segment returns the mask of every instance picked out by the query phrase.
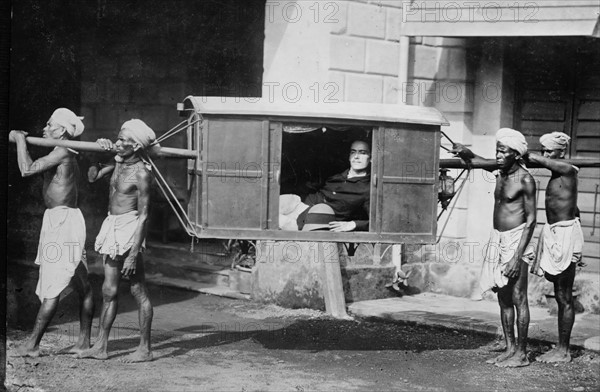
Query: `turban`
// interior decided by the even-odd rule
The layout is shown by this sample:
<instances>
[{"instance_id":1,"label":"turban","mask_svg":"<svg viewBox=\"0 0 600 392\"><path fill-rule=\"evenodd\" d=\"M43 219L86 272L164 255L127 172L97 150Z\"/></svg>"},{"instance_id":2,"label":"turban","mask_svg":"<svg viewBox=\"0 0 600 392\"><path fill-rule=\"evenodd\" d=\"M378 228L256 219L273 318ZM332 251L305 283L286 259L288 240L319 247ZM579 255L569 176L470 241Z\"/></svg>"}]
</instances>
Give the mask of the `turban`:
<instances>
[{"instance_id":1,"label":"turban","mask_svg":"<svg viewBox=\"0 0 600 392\"><path fill-rule=\"evenodd\" d=\"M521 155L524 155L527 151L528 146L525 138L522 133L513 129L507 128L502 128L497 131L496 137L497 141L502 143L508 147L516 151Z\"/></svg>"},{"instance_id":2,"label":"turban","mask_svg":"<svg viewBox=\"0 0 600 392\"><path fill-rule=\"evenodd\" d=\"M148 126L141 120L137 119L132 119L122 124L121 130L127 129L130 133L131 137L134 141L138 143L145 149L152 143L156 140L156 136L153 130Z\"/></svg>"},{"instance_id":3,"label":"turban","mask_svg":"<svg viewBox=\"0 0 600 392\"><path fill-rule=\"evenodd\" d=\"M546 148L550 150L561 150L566 149L569 142L571 138L564 133L560 132L552 132L544 135L540 137L540 143Z\"/></svg>"},{"instance_id":4,"label":"turban","mask_svg":"<svg viewBox=\"0 0 600 392\"><path fill-rule=\"evenodd\" d=\"M66 108L59 108L54 111L51 117L55 123L65 128L70 137L73 138L81 135L84 129L84 125L82 122L83 117L79 117L74 113L70 110Z\"/></svg>"}]
</instances>

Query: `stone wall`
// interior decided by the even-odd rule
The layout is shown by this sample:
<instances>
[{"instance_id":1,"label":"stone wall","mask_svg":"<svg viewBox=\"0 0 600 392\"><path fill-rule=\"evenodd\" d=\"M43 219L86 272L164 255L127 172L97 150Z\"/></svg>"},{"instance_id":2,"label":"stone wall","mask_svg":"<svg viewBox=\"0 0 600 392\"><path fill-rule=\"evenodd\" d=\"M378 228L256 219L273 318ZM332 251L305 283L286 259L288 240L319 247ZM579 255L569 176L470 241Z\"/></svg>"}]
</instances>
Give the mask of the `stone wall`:
<instances>
[{"instance_id":1,"label":"stone wall","mask_svg":"<svg viewBox=\"0 0 600 392\"><path fill-rule=\"evenodd\" d=\"M336 96L341 101L382 103L394 104L399 102L400 83L399 76L402 55L400 41L401 12L402 2L384 1L337 1L335 13L331 19L336 21L331 23L329 78L338 90ZM335 11L331 7L330 12Z\"/></svg>"}]
</instances>

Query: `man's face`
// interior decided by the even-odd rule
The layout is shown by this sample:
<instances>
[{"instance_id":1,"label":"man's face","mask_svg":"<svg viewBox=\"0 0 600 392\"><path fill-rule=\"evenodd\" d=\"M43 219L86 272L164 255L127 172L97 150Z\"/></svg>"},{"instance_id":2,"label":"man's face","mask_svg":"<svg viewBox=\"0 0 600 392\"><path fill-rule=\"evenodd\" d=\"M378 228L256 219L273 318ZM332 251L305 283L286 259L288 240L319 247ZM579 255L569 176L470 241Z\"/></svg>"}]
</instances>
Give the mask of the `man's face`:
<instances>
[{"instance_id":1,"label":"man's face","mask_svg":"<svg viewBox=\"0 0 600 392\"><path fill-rule=\"evenodd\" d=\"M351 167L354 171L364 171L368 166L370 162L371 158L371 154L370 149L367 143L358 141L352 144L350 150L350 155L349 159Z\"/></svg>"},{"instance_id":2,"label":"man's face","mask_svg":"<svg viewBox=\"0 0 600 392\"><path fill-rule=\"evenodd\" d=\"M51 118L50 118L47 123L45 127L43 129L43 137L45 138L54 139L58 139L62 138L62 137L66 131L63 126L59 125Z\"/></svg>"},{"instance_id":3,"label":"man's face","mask_svg":"<svg viewBox=\"0 0 600 392\"><path fill-rule=\"evenodd\" d=\"M542 146L541 153L543 157L550 159L560 159L564 158L566 151L565 149L547 149L546 147Z\"/></svg>"},{"instance_id":4,"label":"man's face","mask_svg":"<svg viewBox=\"0 0 600 392\"><path fill-rule=\"evenodd\" d=\"M496 162L498 166L502 169L506 170L511 168L514 164L520 157L519 153L500 142L497 142L496 151Z\"/></svg>"},{"instance_id":5,"label":"man's face","mask_svg":"<svg viewBox=\"0 0 600 392\"><path fill-rule=\"evenodd\" d=\"M117 140L115 144L117 155L118 155L124 158L128 157L134 154L139 148L139 144L134 141L131 136L131 132L125 128L119 132Z\"/></svg>"}]
</instances>

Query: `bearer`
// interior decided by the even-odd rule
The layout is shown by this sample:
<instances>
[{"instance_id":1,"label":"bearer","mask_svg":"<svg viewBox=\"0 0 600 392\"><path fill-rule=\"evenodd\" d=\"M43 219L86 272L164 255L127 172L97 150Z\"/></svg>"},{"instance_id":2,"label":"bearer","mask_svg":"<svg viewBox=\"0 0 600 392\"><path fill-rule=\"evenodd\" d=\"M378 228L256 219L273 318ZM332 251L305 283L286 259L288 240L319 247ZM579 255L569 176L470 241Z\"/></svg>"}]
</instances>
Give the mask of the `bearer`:
<instances>
[{"instance_id":1,"label":"bearer","mask_svg":"<svg viewBox=\"0 0 600 392\"><path fill-rule=\"evenodd\" d=\"M94 308L92 290L88 280L87 267L84 252L86 233L85 221L81 212L78 208L78 181L80 174L75 151L62 147L56 147L47 155L33 161L27 149L26 133L22 131L11 131L8 138L16 143L19 168L23 178L43 172L43 195L46 209L44 213L35 263L40 266L36 293L42 303L37 315L33 331L26 341L17 348L17 355L35 357L40 356L39 345L42 337L56 312L60 295L68 286L73 286L78 293L80 301L80 327L78 341L68 352L79 353L90 347L90 335ZM70 109L60 108L53 113L43 130L43 138L57 140L67 140L81 135L84 129L82 121Z\"/></svg>"},{"instance_id":2,"label":"bearer","mask_svg":"<svg viewBox=\"0 0 600 392\"><path fill-rule=\"evenodd\" d=\"M122 362L138 362L151 361L153 358L150 339L153 310L145 283L144 266L142 255L144 249L150 200L150 187L152 176L146 160L146 150L155 139L155 132L141 120L132 119L122 125L117 141L114 145L116 149L115 164L104 167L99 171L93 166L88 173L88 181L93 182L112 172L109 188L109 211L95 242L95 248L104 258L103 306L100 316L100 328L98 339L92 348L81 353L79 357L84 358L107 359L107 346L109 334L117 313L119 283L122 277L129 280L131 293L137 302L138 308L140 335L140 342L136 351L124 358ZM113 150L113 144L109 139L100 139L96 142L106 150Z\"/></svg>"}]
</instances>

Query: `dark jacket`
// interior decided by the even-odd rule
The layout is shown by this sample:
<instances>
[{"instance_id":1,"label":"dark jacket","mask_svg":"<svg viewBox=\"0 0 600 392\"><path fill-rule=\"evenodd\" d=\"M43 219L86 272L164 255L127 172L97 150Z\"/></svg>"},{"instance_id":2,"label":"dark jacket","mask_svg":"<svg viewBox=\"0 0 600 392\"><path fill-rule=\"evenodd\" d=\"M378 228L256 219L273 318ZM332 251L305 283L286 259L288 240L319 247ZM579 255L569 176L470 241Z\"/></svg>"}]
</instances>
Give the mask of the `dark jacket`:
<instances>
[{"instance_id":1,"label":"dark jacket","mask_svg":"<svg viewBox=\"0 0 600 392\"><path fill-rule=\"evenodd\" d=\"M307 205L312 206L316 204L323 203L329 205L334 211L336 216L336 220L343 221L354 221L356 224L356 231L367 231L369 227L370 187L370 176L347 178L349 169L344 172L331 176L324 185L318 192L308 195L304 201Z\"/></svg>"}]
</instances>

